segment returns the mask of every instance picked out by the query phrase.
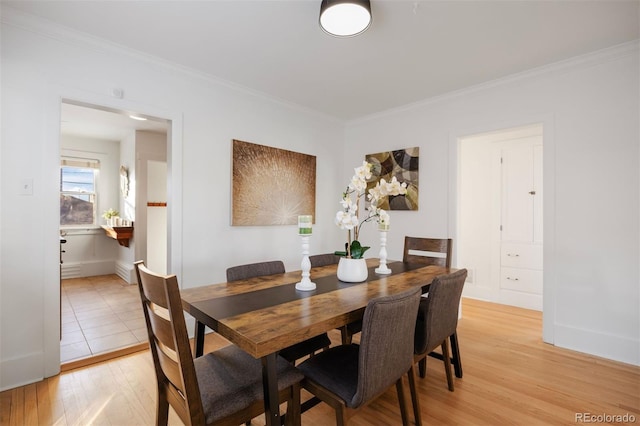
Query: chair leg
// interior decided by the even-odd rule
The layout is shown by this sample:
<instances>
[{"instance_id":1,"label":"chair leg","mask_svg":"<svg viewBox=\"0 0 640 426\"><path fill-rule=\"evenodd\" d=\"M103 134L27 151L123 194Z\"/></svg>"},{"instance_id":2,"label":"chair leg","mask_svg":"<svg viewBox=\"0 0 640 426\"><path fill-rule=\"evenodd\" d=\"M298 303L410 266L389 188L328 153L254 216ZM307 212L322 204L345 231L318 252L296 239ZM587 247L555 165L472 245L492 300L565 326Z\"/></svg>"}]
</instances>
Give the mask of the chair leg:
<instances>
[{"instance_id":1,"label":"chair leg","mask_svg":"<svg viewBox=\"0 0 640 426\"><path fill-rule=\"evenodd\" d=\"M462 365L461 362L459 346L457 336L457 332L455 332L450 336L451 350L451 356L455 371L455 376L459 378L463 377Z\"/></svg>"},{"instance_id":2,"label":"chair leg","mask_svg":"<svg viewBox=\"0 0 640 426\"><path fill-rule=\"evenodd\" d=\"M402 379L401 376L396 382L396 387L400 409L402 421L403 426L407 426L409 425L406 407L406 401Z\"/></svg>"},{"instance_id":3,"label":"chair leg","mask_svg":"<svg viewBox=\"0 0 640 426\"><path fill-rule=\"evenodd\" d=\"M347 423L347 417L345 407L335 407L336 417L336 426L345 426Z\"/></svg>"},{"instance_id":4,"label":"chair leg","mask_svg":"<svg viewBox=\"0 0 640 426\"><path fill-rule=\"evenodd\" d=\"M419 404L419 400L416 383L415 370L413 363L407 374L408 376L409 383L412 400L413 409L414 413L414 417L416 426L422 426L421 417L421 412Z\"/></svg>"},{"instance_id":5,"label":"chair leg","mask_svg":"<svg viewBox=\"0 0 640 426\"><path fill-rule=\"evenodd\" d=\"M449 342L446 338L441 345L443 358L448 386L449 391L454 391L454 387L453 378L451 370L451 361L449 353Z\"/></svg>"},{"instance_id":6,"label":"chair leg","mask_svg":"<svg viewBox=\"0 0 640 426\"><path fill-rule=\"evenodd\" d=\"M169 408L169 404L165 394L159 390L157 397L158 397L156 416L156 426L166 426L168 423Z\"/></svg>"},{"instance_id":7,"label":"chair leg","mask_svg":"<svg viewBox=\"0 0 640 426\"><path fill-rule=\"evenodd\" d=\"M419 369L419 374L421 378L425 378L426 376L426 361L427 363L426 355L421 359L420 359L418 363Z\"/></svg>"}]
</instances>

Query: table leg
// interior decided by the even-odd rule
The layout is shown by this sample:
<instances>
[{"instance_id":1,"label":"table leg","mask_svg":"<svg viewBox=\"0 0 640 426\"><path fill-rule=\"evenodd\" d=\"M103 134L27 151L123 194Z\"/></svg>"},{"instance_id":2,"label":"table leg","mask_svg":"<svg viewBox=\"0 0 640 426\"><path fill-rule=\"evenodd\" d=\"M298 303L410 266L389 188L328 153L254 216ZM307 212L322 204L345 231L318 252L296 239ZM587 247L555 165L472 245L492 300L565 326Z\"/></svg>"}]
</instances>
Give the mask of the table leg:
<instances>
[{"instance_id":1,"label":"table leg","mask_svg":"<svg viewBox=\"0 0 640 426\"><path fill-rule=\"evenodd\" d=\"M196 319L194 337L194 358L199 357L203 355L204 347L205 329L205 325Z\"/></svg>"},{"instance_id":2,"label":"table leg","mask_svg":"<svg viewBox=\"0 0 640 426\"><path fill-rule=\"evenodd\" d=\"M277 377L277 354L273 353L262 358L262 368L265 415L267 426L280 426L279 397Z\"/></svg>"}]
</instances>

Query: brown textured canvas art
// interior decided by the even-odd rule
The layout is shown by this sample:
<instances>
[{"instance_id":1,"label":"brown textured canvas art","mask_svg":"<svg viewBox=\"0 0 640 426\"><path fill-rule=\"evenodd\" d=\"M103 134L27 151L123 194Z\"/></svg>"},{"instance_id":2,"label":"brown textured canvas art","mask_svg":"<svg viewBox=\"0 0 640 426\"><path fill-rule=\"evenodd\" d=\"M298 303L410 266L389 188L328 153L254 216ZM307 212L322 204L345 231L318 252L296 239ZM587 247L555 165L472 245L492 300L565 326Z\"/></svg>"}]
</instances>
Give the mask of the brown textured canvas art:
<instances>
[{"instance_id":1,"label":"brown textured canvas art","mask_svg":"<svg viewBox=\"0 0 640 426\"><path fill-rule=\"evenodd\" d=\"M382 177L388 182L395 176L399 182L403 182L407 184L407 195L390 196L379 205L382 209L389 210L418 210L419 161L419 147L398 150L366 155L366 161L372 164L372 178L368 183L367 190L375 186Z\"/></svg>"},{"instance_id":2,"label":"brown textured canvas art","mask_svg":"<svg viewBox=\"0 0 640 426\"><path fill-rule=\"evenodd\" d=\"M233 140L232 155L233 160L232 171L232 226L281 225L297 224L298 215L315 215L316 157L314 156L237 140Z\"/></svg>"}]
</instances>

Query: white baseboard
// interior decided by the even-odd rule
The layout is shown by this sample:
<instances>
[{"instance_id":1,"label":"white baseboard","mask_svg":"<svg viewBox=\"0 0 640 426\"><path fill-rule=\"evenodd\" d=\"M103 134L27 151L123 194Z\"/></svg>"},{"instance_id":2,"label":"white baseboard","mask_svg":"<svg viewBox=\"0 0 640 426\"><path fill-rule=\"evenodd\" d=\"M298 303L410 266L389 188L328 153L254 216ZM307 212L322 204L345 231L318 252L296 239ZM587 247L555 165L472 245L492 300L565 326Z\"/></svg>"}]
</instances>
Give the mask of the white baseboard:
<instances>
[{"instance_id":1,"label":"white baseboard","mask_svg":"<svg viewBox=\"0 0 640 426\"><path fill-rule=\"evenodd\" d=\"M115 273L115 260L99 260L101 261L77 262L64 262L61 266L61 279L78 278L111 274Z\"/></svg>"},{"instance_id":2,"label":"white baseboard","mask_svg":"<svg viewBox=\"0 0 640 426\"><path fill-rule=\"evenodd\" d=\"M465 285L463 292L463 297L467 297L501 304L519 307L533 310L542 311L542 295L509 290L505 289L498 289L475 285Z\"/></svg>"},{"instance_id":3,"label":"white baseboard","mask_svg":"<svg viewBox=\"0 0 640 426\"><path fill-rule=\"evenodd\" d=\"M133 265L127 262L117 261L115 265L115 273L126 282L130 284L134 284L137 283L137 279Z\"/></svg>"},{"instance_id":4,"label":"white baseboard","mask_svg":"<svg viewBox=\"0 0 640 426\"><path fill-rule=\"evenodd\" d=\"M554 328L554 345L560 347L585 353L600 357L633 365L640 366L640 340L596 332L591 330L580 329L575 327L560 325L556 324Z\"/></svg>"}]
</instances>

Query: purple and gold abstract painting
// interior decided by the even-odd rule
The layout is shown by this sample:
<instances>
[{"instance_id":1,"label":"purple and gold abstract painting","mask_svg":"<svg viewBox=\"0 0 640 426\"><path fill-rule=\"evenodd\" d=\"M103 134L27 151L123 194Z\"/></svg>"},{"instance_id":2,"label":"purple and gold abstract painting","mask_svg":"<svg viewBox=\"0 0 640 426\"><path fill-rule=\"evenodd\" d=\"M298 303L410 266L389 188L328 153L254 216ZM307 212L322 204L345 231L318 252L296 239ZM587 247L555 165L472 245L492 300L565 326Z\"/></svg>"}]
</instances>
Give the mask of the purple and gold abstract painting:
<instances>
[{"instance_id":1,"label":"purple and gold abstract painting","mask_svg":"<svg viewBox=\"0 0 640 426\"><path fill-rule=\"evenodd\" d=\"M233 139L232 154L232 226L284 225L297 224L298 215L315 215L316 157L314 156Z\"/></svg>"},{"instance_id":2,"label":"purple and gold abstract painting","mask_svg":"<svg viewBox=\"0 0 640 426\"><path fill-rule=\"evenodd\" d=\"M407 185L407 191L406 195L390 196L379 205L380 208L387 210L418 210L418 197L419 193L418 189L419 179L419 147L397 150L366 155L366 161L372 164L372 178L368 183L367 190L375 186L379 180L383 178L388 182L395 176L400 183L405 182Z\"/></svg>"}]
</instances>

